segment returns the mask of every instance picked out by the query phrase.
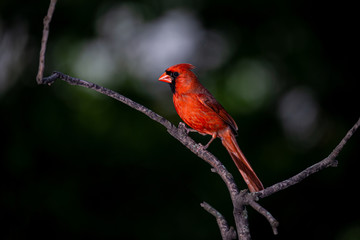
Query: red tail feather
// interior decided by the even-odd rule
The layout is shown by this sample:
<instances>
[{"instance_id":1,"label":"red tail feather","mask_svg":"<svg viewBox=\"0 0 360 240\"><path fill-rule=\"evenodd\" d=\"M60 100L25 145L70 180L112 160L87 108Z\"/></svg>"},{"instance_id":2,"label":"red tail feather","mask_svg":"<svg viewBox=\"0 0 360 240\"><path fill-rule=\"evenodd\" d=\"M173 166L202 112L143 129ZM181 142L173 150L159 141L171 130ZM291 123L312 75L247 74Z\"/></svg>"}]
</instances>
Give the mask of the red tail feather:
<instances>
[{"instance_id":1,"label":"red tail feather","mask_svg":"<svg viewBox=\"0 0 360 240\"><path fill-rule=\"evenodd\" d=\"M230 129L228 129L220 133L219 135L222 141L222 143L229 153L249 188L250 192L257 192L263 190L264 188L261 182L257 176L237 144L234 134L232 133Z\"/></svg>"}]
</instances>

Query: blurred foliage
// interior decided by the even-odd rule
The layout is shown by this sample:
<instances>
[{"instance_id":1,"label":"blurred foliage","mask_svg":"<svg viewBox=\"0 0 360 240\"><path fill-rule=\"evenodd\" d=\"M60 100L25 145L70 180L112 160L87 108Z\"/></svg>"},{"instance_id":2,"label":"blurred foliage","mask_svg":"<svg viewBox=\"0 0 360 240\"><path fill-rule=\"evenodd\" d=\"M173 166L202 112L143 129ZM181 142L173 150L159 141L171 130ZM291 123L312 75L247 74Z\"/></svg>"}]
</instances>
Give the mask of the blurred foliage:
<instances>
[{"instance_id":1,"label":"blurred foliage","mask_svg":"<svg viewBox=\"0 0 360 240\"><path fill-rule=\"evenodd\" d=\"M173 0L101 1L58 1L50 31L45 75L55 70L104 85L150 108L177 124L179 119L173 109L169 87L156 80L168 66L185 60L200 67L195 70L199 77L236 120L239 126L239 144L266 186L285 179L327 156L359 117L358 42L358 16L355 4L348 1L337 2L305 1L177 1ZM58 82L51 86L38 86L35 81L43 20L50 1L5 1L0 1L0 132L4 139L0 152L2 181L1 200L2 239L221 239L215 220L198 205L205 200L221 211L232 225L232 210L229 195L219 177L210 172L209 166L168 135L165 129L145 116L110 98L88 90ZM274 237L265 219L249 208L249 215L253 239L330 239L343 240L360 239L358 179L360 138L358 132L349 142L339 156L339 166L319 173L296 186L261 201L280 223L279 235ZM240 187L245 187L233 163L218 140L209 148L237 178ZM206 143L210 138L192 134L196 141Z\"/></svg>"}]
</instances>

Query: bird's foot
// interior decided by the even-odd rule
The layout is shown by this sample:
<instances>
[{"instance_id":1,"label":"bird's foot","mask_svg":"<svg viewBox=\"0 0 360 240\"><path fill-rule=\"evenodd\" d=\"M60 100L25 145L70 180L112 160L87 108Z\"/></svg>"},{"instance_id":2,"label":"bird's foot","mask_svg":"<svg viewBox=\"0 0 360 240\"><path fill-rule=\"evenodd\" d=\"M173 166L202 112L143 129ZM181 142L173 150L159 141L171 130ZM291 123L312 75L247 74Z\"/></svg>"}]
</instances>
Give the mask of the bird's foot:
<instances>
[{"instance_id":1,"label":"bird's foot","mask_svg":"<svg viewBox=\"0 0 360 240\"><path fill-rule=\"evenodd\" d=\"M180 122L178 126L178 128L184 131L187 136L189 133L190 132L197 132L196 130L186 127L185 123L181 122Z\"/></svg>"},{"instance_id":2,"label":"bird's foot","mask_svg":"<svg viewBox=\"0 0 360 240\"><path fill-rule=\"evenodd\" d=\"M206 150L207 146L205 145L206 146L202 145L204 144L198 143L199 149L204 150Z\"/></svg>"},{"instance_id":3,"label":"bird's foot","mask_svg":"<svg viewBox=\"0 0 360 240\"><path fill-rule=\"evenodd\" d=\"M207 150L207 149L209 146L211 142L207 143L206 145L204 145L200 143L198 143L199 148L203 150Z\"/></svg>"}]
</instances>

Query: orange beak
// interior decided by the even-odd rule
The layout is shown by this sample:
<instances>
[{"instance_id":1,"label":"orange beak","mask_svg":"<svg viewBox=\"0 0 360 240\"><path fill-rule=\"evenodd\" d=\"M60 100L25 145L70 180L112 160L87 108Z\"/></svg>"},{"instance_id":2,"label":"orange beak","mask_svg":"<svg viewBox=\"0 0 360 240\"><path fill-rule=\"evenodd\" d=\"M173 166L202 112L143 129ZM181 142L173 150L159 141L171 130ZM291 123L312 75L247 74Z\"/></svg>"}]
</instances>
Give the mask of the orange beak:
<instances>
[{"instance_id":1,"label":"orange beak","mask_svg":"<svg viewBox=\"0 0 360 240\"><path fill-rule=\"evenodd\" d=\"M171 79L173 78L165 73L167 72L164 72L160 77L158 80L163 82L170 83L171 83L173 79Z\"/></svg>"}]
</instances>

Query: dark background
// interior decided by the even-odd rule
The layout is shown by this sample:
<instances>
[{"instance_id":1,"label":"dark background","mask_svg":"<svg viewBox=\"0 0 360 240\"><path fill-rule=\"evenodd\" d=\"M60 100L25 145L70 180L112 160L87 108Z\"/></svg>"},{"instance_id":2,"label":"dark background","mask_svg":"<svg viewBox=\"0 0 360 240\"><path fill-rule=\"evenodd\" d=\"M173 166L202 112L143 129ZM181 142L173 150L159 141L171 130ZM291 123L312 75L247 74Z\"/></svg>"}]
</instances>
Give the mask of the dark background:
<instances>
[{"instance_id":1,"label":"dark background","mask_svg":"<svg viewBox=\"0 0 360 240\"><path fill-rule=\"evenodd\" d=\"M326 157L359 118L359 67L358 8L350 1L333 2L305 1L167 1L84 1L59 1L50 28L45 75L57 70L113 89L157 112L177 124L179 119L173 108L169 86L156 81L166 68L179 62L189 62L199 67L194 71L239 124L239 144L266 187L281 181ZM0 1L0 133L3 140L0 151L1 165L1 239L221 239L215 219L199 206L205 200L223 213L233 226L231 202L225 186L219 177L211 172L209 166L166 133L165 129L142 114L106 96L58 81L52 86L38 86L35 81L42 30L42 20L47 11L49 1ZM360 239L359 194L359 133L355 133L338 157L339 167L325 170L288 189L259 201L280 223L279 236L274 236L267 221L252 209L248 210L252 239L328 239L345 240ZM241 188L245 186L229 156L217 139L209 148L233 174ZM196 141L206 143L210 138L192 134Z\"/></svg>"}]
</instances>

